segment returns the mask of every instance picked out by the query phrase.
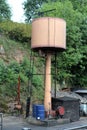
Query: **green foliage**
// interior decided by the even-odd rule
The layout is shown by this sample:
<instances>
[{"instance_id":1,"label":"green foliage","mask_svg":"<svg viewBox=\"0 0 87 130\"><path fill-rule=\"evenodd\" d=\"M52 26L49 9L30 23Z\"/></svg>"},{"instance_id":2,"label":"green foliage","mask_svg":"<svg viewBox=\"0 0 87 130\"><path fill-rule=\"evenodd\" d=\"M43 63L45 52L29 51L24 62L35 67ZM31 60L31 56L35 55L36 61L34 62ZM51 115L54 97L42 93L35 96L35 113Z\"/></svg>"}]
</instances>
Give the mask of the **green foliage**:
<instances>
[{"instance_id":1,"label":"green foliage","mask_svg":"<svg viewBox=\"0 0 87 130\"><path fill-rule=\"evenodd\" d=\"M24 5L24 9L26 18L26 22L30 22L33 18L38 17L40 17L40 13L39 10L43 5L45 3L49 4L47 3L51 2L55 2L58 0L35 0L37 1L34 0L30 1L32 0L27 0L22 4ZM45 11L48 10L47 8ZM52 8L54 8L53 6Z\"/></svg>"},{"instance_id":2,"label":"green foliage","mask_svg":"<svg viewBox=\"0 0 87 130\"><path fill-rule=\"evenodd\" d=\"M12 96L12 97L17 95L17 92L18 78L20 74L21 84L21 86L25 85L23 86L25 87L21 87L21 92L25 93L24 92L24 89L26 93L28 90L27 86L28 84L28 79L30 83L32 79L32 86L30 87L34 87L32 89L32 94L37 93L38 93L39 88L41 92L43 90L42 87L42 80L41 76L37 75L39 76L36 75L32 77L31 73L30 63L29 59L25 58L24 59L20 64L15 61L10 62L8 65L4 64L4 62L2 61L0 61L0 84L2 87L0 89L2 94L3 91L4 93L4 95ZM35 69L36 70L35 68L34 68L34 73L36 73ZM42 98L42 93L40 93L41 95ZM33 90L36 89L36 91ZM29 93L28 94L29 96Z\"/></svg>"},{"instance_id":3,"label":"green foliage","mask_svg":"<svg viewBox=\"0 0 87 130\"><path fill-rule=\"evenodd\" d=\"M47 9L49 10L53 8L53 7L57 10L53 12L49 12L49 14L45 14L44 16L55 17L59 17L65 19L67 25L66 30L66 43L67 48L65 52L58 55L57 64L57 76L56 78L58 82L63 82L64 80L67 84L67 82L73 86L85 87L87 82L87 77L86 70L87 66L86 61L87 50L84 48L87 48L87 43L86 45L87 38L86 33L87 35L87 23L86 25L87 17L86 18L87 10L87 4L83 4L85 5L83 7L81 2L80 4L80 1L76 0L75 1L71 0L65 0L61 1L54 2L49 1L49 3L43 5L40 11L44 11ZM83 0L82 3L86 2L87 1ZM54 67L52 71L56 70L54 69ZM76 5L75 3L76 1ZM85 76L86 78L84 78ZM55 76L54 77L55 79Z\"/></svg>"},{"instance_id":4,"label":"green foliage","mask_svg":"<svg viewBox=\"0 0 87 130\"><path fill-rule=\"evenodd\" d=\"M79 11L83 13L85 11L87 11L87 7L86 9L87 5L87 1L85 0L78 0L80 1L76 0L72 1L74 0L69 0L72 2L74 9Z\"/></svg>"},{"instance_id":5,"label":"green foliage","mask_svg":"<svg viewBox=\"0 0 87 130\"><path fill-rule=\"evenodd\" d=\"M22 4L24 5L24 9L26 18L26 21L29 22L36 14L38 10L38 8L40 8L42 4L43 3L48 1L46 0L36 0L36 1L34 0L30 1L32 0L27 0Z\"/></svg>"},{"instance_id":6,"label":"green foliage","mask_svg":"<svg viewBox=\"0 0 87 130\"><path fill-rule=\"evenodd\" d=\"M3 21L5 22L1 22L0 25L0 30L1 34L3 34L7 36L11 39L17 41L25 43L25 42L29 42L30 41L31 33L31 25L29 24L19 23L21 24L10 21Z\"/></svg>"},{"instance_id":7,"label":"green foliage","mask_svg":"<svg viewBox=\"0 0 87 130\"><path fill-rule=\"evenodd\" d=\"M20 77L23 79L21 80L25 79L21 76L25 75L23 76L27 79L25 81L29 82L31 86L27 86L30 87L31 91L32 91L32 95L36 95L34 96L36 97L32 96L35 98L37 97L38 98L43 98L43 93L42 95L43 87L43 80L41 76L39 75L37 75L37 70L35 66L31 66L31 64L29 60L30 59L24 58L23 62L20 64L21 72ZM38 90L40 93L40 95L38 95ZM21 75L22 74L24 75Z\"/></svg>"},{"instance_id":8,"label":"green foliage","mask_svg":"<svg viewBox=\"0 0 87 130\"><path fill-rule=\"evenodd\" d=\"M4 20L10 19L11 17L11 10L7 2L5 1L7 0L0 0L0 22Z\"/></svg>"}]
</instances>

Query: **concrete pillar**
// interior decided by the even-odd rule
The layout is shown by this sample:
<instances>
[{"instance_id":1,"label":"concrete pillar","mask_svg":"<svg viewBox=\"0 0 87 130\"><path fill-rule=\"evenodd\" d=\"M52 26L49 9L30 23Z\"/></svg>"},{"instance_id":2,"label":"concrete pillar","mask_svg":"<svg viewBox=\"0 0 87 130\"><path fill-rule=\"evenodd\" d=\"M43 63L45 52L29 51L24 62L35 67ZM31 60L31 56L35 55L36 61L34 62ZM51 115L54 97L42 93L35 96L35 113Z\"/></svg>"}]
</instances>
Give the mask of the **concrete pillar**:
<instances>
[{"instance_id":1,"label":"concrete pillar","mask_svg":"<svg viewBox=\"0 0 87 130\"><path fill-rule=\"evenodd\" d=\"M50 111L51 109L51 54L49 53L47 53L46 58L46 64L45 68L46 66L45 71L45 90L44 101L45 111Z\"/></svg>"}]
</instances>

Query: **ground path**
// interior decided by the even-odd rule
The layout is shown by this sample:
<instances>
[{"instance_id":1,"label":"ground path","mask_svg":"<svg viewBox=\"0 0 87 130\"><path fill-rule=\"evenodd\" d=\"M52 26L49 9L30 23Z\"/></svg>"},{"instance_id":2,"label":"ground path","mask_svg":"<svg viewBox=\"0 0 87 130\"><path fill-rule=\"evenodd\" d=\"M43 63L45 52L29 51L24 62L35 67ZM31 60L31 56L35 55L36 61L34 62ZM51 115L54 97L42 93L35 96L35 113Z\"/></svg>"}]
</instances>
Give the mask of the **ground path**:
<instances>
[{"instance_id":1,"label":"ground path","mask_svg":"<svg viewBox=\"0 0 87 130\"><path fill-rule=\"evenodd\" d=\"M27 128L31 128L31 130L73 130L69 128L72 127L76 127L77 125L81 126L86 125L87 127L87 118L83 119L82 119L79 121L66 124L62 125L60 125L49 127L40 126L36 125L32 125L27 122L26 119L22 118L23 117L9 116L4 116L3 121L3 130L22 130L22 128L27 127ZM84 128L80 129L83 130L83 129Z\"/></svg>"}]
</instances>

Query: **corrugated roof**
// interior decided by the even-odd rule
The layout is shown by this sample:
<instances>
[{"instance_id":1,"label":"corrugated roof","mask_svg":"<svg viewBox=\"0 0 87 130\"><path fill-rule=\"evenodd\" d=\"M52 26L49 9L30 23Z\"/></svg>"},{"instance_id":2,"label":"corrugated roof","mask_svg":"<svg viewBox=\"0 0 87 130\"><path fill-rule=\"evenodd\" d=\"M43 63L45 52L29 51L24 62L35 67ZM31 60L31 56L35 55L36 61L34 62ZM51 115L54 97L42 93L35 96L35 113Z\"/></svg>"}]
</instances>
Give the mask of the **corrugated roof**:
<instances>
[{"instance_id":1,"label":"corrugated roof","mask_svg":"<svg viewBox=\"0 0 87 130\"><path fill-rule=\"evenodd\" d=\"M74 92L79 93L87 93L87 90L77 90Z\"/></svg>"}]
</instances>

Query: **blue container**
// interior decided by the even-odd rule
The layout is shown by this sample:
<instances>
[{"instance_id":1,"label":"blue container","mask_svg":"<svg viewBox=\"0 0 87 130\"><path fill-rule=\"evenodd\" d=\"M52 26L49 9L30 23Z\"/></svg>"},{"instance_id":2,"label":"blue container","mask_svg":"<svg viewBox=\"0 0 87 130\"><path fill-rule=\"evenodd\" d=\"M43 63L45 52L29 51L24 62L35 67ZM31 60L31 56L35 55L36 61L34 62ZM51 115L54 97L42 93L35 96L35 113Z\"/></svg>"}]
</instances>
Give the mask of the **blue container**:
<instances>
[{"instance_id":1,"label":"blue container","mask_svg":"<svg viewBox=\"0 0 87 130\"><path fill-rule=\"evenodd\" d=\"M33 104L32 108L33 112L32 110L32 116L35 117L36 117L36 108L37 104Z\"/></svg>"},{"instance_id":2,"label":"blue container","mask_svg":"<svg viewBox=\"0 0 87 130\"><path fill-rule=\"evenodd\" d=\"M45 112L44 105L36 105L36 119L40 120L44 120L45 118Z\"/></svg>"}]
</instances>

